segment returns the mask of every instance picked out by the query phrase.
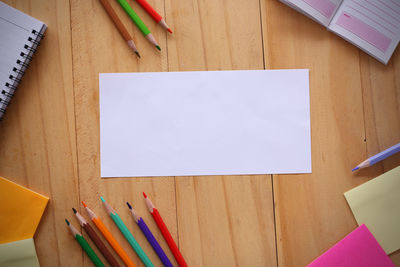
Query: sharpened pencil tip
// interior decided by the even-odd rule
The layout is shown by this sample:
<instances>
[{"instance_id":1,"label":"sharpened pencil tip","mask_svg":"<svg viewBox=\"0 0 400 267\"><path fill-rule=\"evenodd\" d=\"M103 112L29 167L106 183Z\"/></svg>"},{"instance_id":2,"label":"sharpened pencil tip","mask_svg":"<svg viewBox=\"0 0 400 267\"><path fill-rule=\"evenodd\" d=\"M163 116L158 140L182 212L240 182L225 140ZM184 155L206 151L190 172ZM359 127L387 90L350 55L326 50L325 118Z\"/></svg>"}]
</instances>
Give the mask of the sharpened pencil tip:
<instances>
[{"instance_id":1,"label":"sharpened pencil tip","mask_svg":"<svg viewBox=\"0 0 400 267\"><path fill-rule=\"evenodd\" d=\"M76 215L77 211L75 208L72 208L73 211Z\"/></svg>"},{"instance_id":2,"label":"sharpened pencil tip","mask_svg":"<svg viewBox=\"0 0 400 267\"><path fill-rule=\"evenodd\" d=\"M70 225L69 221L66 219L65 218L65 222L68 224L66 225Z\"/></svg>"},{"instance_id":3,"label":"sharpened pencil tip","mask_svg":"<svg viewBox=\"0 0 400 267\"><path fill-rule=\"evenodd\" d=\"M361 168L358 167L358 166L354 168L353 167L352 172L353 172Z\"/></svg>"},{"instance_id":4,"label":"sharpened pencil tip","mask_svg":"<svg viewBox=\"0 0 400 267\"><path fill-rule=\"evenodd\" d=\"M147 196L143 191L143 195L146 199L147 197Z\"/></svg>"},{"instance_id":5,"label":"sharpened pencil tip","mask_svg":"<svg viewBox=\"0 0 400 267\"><path fill-rule=\"evenodd\" d=\"M169 28L168 27L167 31L172 34L173 33L171 29Z\"/></svg>"},{"instance_id":6,"label":"sharpened pencil tip","mask_svg":"<svg viewBox=\"0 0 400 267\"><path fill-rule=\"evenodd\" d=\"M86 209L87 206L84 201L81 201L81 202Z\"/></svg>"},{"instance_id":7,"label":"sharpened pencil tip","mask_svg":"<svg viewBox=\"0 0 400 267\"><path fill-rule=\"evenodd\" d=\"M136 56L139 58L141 58L140 54L138 53L140 52L135 51Z\"/></svg>"},{"instance_id":8,"label":"sharpened pencil tip","mask_svg":"<svg viewBox=\"0 0 400 267\"><path fill-rule=\"evenodd\" d=\"M131 208L132 210L132 207L129 202L126 202L126 203L130 210Z\"/></svg>"},{"instance_id":9,"label":"sharpened pencil tip","mask_svg":"<svg viewBox=\"0 0 400 267\"><path fill-rule=\"evenodd\" d=\"M100 198L103 203L105 203L106 202L104 198L101 196Z\"/></svg>"},{"instance_id":10,"label":"sharpened pencil tip","mask_svg":"<svg viewBox=\"0 0 400 267\"><path fill-rule=\"evenodd\" d=\"M161 49L159 45L156 45L156 47L160 52L161 50Z\"/></svg>"}]
</instances>

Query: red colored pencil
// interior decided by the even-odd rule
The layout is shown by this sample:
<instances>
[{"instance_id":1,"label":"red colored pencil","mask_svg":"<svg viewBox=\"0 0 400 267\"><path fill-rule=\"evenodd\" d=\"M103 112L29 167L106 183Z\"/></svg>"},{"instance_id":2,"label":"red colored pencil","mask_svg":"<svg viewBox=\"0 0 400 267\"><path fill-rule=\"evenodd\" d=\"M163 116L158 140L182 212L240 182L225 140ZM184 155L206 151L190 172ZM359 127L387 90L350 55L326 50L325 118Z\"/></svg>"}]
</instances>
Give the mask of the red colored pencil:
<instances>
[{"instance_id":1,"label":"red colored pencil","mask_svg":"<svg viewBox=\"0 0 400 267\"><path fill-rule=\"evenodd\" d=\"M166 23L164 19L159 15L155 9L151 7L151 5L145 0L136 0L145 10L153 19L165 29L169 32L172 33L172 31Z\"/></svg>"},{"instance_id":2,"label":"red colored pencil","mask_svg":"<svg viewBox=\"0 0 400 267\"><path fill-rule=\"evenodd\" d=\"M162 234L177 262L180 267L187 267L187 264L184 259L178 248L169 231L161 217L158 211L150 200L144 192L143 193L143 194L145 198L146 204L156 223Z\"/></svg>"}]
</instances>

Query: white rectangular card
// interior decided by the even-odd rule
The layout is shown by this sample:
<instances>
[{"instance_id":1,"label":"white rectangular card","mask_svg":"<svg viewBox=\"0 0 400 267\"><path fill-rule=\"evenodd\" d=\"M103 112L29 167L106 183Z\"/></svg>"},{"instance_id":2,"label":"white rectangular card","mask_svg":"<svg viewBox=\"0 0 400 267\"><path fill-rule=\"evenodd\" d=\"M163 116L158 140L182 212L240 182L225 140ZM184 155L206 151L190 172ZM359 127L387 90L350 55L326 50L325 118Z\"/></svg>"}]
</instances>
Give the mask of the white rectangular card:
<instances>
[{"instance_id":1,"label":"white rectangular card","mask_svg":"<svg viewBox=\"0 0 400 267\"><path fill-rule=\"evenodd\" d=\"M310 107L309 102L309 70L250 70L244 71L165 72L153 73L116 73L100 74L100 139L101 177L183 176L208 175L311 173Z\"/></svg>"}]
</instances>

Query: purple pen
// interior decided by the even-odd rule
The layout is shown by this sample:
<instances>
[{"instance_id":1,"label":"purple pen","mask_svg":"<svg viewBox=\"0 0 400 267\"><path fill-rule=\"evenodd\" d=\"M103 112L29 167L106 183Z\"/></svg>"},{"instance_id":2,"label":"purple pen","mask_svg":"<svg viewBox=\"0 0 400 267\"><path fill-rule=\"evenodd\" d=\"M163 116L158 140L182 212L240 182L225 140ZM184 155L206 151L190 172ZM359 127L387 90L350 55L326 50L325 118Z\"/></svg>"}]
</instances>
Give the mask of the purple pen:
<instances>
[{"instance_id":1,"label":"purple pen","mask_svg":"<svg viewBox=\"0 0 400 267\"><path fill-rule=\"evenodd\" d=\"M158 256L162 262L164 266L169 267L173 267L172 263L170 261L163 250L150 230L144 221L142 217L140 217L128 202L126 202L132 214L135 221L145 236L148 241L151 245Z\"/></svg>"}]
</instances>

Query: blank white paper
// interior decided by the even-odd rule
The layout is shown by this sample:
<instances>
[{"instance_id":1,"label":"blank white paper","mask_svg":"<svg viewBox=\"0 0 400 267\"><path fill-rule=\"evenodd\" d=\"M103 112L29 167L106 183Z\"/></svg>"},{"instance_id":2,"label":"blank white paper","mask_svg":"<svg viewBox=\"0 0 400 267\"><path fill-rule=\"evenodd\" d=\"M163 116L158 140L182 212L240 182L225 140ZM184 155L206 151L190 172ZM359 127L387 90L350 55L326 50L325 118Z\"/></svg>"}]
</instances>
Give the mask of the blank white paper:
<instances>
[{"instance_id":1,"label":"blank white paper","mask_svg":"<svg viewBox=\"0 0 400 267\"><path fill-rule=\"evenodd\" d=\"M311 173L310 115L309 96L309 70L250 70L244 71L165 72L153 73L114 73L100 74L100 142L101 176L106 177L184 176L205 175L273 174L292 173Z\"/></svg>"}]
</instances>

